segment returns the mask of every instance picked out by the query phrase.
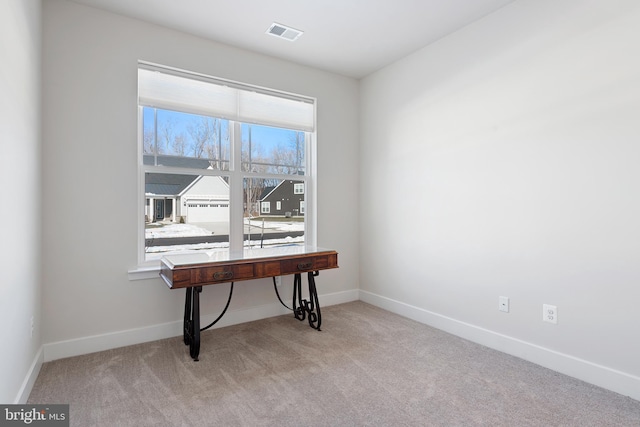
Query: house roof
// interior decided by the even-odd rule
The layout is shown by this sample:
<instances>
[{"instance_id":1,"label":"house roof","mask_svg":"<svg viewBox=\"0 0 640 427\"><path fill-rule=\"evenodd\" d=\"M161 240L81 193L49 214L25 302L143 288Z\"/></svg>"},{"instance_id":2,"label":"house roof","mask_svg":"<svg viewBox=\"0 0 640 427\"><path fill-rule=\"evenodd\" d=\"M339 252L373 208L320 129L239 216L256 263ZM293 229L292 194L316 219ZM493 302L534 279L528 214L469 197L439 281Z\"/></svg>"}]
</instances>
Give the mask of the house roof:
<instances>
[{"instance_id":1,"label":"house roof","mask_svg":"<svg viewBox=\"0 0 640 427\"><path fill-rule=\"evenodd\" d=\"M277 188L277 186L268 186L270 187L265 187L263 191L258 200L260 201L265 199L269 194ZM279 186L281 183L278 185Z\"/></svg>"},{"instance_id":2,"label":"house roof","mask_svg":"<svg viewBox=\"0 0 640 427\"><path fill-rule=\"evenodd\" d=\"M145 194L164 195L178 195L196 179L199 177L196 175L183 175L171 174L149 173L145 173Z\"/></svg>"},{"instance_id":3,"label":"house roof","mask_svg":"<svg viewBox=\"0 0 640 427\"><path fill-rule=\"evenodd\" d=\"M178 195L196 179L199 175L170 174L154 173L145 173L145 194L161 195L165 196L170 195ZM156 155L157 163L155 163L153 155L143 155L143 161L145 165L153 165L155 164L164 166L203 169L207 169L211 166L209 160L203 159L163 155Z\"/></svg>"}]
</instances>

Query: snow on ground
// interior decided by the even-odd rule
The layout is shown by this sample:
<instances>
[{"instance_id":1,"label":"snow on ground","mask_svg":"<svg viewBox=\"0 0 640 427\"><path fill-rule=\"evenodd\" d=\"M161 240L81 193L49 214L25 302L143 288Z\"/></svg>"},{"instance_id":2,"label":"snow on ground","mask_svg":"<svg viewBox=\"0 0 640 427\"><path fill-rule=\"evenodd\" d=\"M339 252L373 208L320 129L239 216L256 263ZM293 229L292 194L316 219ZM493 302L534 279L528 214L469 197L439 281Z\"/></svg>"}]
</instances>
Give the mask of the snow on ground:
<instances>
[{"instance_id":1,"label":"snow on ground","mask_svg":"<svg viewBox=\"0 0 640 427\"><path fill-rule=\"evenodd\" d=\"M157 227L153 227L145 229L145 238L149 239L152 238L161 238L184 237L188 237L208 235L212 234L212 232L206 229L190 224L182 224L172 223Z\"/></svg>"},{"instance_id":2,"label":"snow on ground","mask_svg":"<svg viewBox=\"0 0 640 427\"><path fill-rule=\"evenodd\" d=\"M160 259L166 252L170 252L173 254L181 254L196 253L204 250L217 249L224 249L229 247L228 242L222 242L218 243L189 244L177 246L158 246L146 248L146 260L151 260ZM293 238L289 237L282 239L270 239L263 242L259 240L253 240L249 242L245 242L245 247L260 247L262 243L264 247L296 245L304 244L304 236L302 236Z\"/></svg>"},{"instance_id":3,"label":"snow on ground","mask_svg":"<svg viewBox=\"0 0 640 427\"><path fill-rule=\"evenodd\" d=\"M187 224L167 223L162 226L156 227L150 227L145 230L145 239L158 238L187 237L211 235L212 231L202 227L197 226L193 224ZM251 232L253 233L262 229L264 223L264 228L273 231L304 231L304 222L288 221L268 221L252 220L245 219L245 225L251 225Z\"/></svg>"},{"instance_id":4,"label":"snow on ground","mask_svg":"<svg viewBox=\"0 0 640 427\"><path fill-rule=\"evenodd\" d=\"M304 231L304 222L298 221L271 221L251 220L245 220L245 224L249 224L253 227L262 228L264 223L264 228L267 229L281 231Z\"/></svg>"},{"instance_id":5,"label":"snow on ground","mask_svg":"<svg viewBox=\"0 0 640 427\"><path fill-rule=\"evenodd\" d=\"M171 223L158 227L146 228L145 233L145 239L160 238L185 237L211 235L212 231L190 224L178 224ZM160 259L166 252L177 253L192 253L212 249L222 249L230 247L228 242L218 242L216 243L186 244L185 245L159 246L147 247L145 250L147 260ZM278 239L252 240L249 242L245 242L245 246L251 247L270 246L281 245L304 244L304 236L299 236L294 238L290 237ZM273 231L304 231L304 223L291 221L285 222L264 221L264 228ZM257 229L262 229L262 221L254 221L245 220L245 225L252 225L252 232L255 233Z\"/></svg>"}]
</instances>

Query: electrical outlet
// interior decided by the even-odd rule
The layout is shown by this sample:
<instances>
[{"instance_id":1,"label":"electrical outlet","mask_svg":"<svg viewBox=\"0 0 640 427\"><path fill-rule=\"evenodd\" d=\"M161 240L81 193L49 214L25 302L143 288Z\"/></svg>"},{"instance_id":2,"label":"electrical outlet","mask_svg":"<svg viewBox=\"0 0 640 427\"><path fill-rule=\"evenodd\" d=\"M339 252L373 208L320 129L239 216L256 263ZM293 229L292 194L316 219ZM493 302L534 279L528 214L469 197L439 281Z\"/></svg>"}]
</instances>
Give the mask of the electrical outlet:
<instances>
[{"instance_id":1,"label":"electrical outlet","mask_svg":"<svg viewBox=\"0 0 640 427\"><path fill-rule=\"evenodd\" d=\"M558 316L557 307L553 305L545 304L543 304L543 321L555 324L557 324L557 320Z\"/></svg>"},{"instance_id":2,"label":"electrical outlet","mask_svg":"<svg viewBox=\"0 0 640 427\"><path fill-rule=\"evenodd\" d=\"M30 334L31 338L33 337L34 329L34 318L35 317L31 316L31 320L30 324L31 322Z\"/></svg>"},{"instance_id":3,"label":"electrical outlet","mask_svg":"<svg viewBox=\"0 0 640 427\"><path fill-rule=\"evenodd\" d=\"M509 298L504 296L500 296L499 299L499 305L498 307L499 311L505 312L509 312Z\"/></svg>"},{"instance_id":4,"label":"electrical outlet","mask_svg":"<svg viewBox=\"0 0 640 427\"><path fill-rule=\"evenodd\" d=\"M282 276L275 276L275 280L276 286L281 286L282 282Z\"/></svg>"}]
</instances>

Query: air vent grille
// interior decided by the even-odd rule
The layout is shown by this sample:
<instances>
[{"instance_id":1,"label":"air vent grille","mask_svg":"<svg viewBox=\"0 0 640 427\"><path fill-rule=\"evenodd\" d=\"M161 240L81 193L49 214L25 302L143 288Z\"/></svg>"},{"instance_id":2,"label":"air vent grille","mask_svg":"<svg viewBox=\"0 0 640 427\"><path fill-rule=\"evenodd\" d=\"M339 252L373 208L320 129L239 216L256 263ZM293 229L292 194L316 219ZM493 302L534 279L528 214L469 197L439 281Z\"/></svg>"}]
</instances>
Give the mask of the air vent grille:
<instances>
[{"instance_id":1,"label":"air vent grille","mask_svg":"<svg viewBox=\"0 0 640 427\"><path fill-rule=\"evenodd\" d=\"M303 33L302 31L291 28L277 23L273 23L269 28L266 33L286 40L293 41L297 40Z\"/></svg>"}]
</instances>

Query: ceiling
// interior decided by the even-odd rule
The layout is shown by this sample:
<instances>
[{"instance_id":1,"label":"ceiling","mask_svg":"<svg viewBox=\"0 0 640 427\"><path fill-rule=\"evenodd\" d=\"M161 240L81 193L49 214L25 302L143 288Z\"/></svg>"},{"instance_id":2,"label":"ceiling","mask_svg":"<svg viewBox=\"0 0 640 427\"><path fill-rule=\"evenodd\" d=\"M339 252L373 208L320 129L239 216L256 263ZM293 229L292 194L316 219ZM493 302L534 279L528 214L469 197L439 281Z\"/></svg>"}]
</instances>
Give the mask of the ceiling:
<instances>
[{"instance_id":1,"label":"ceiling","mask_svg":"<svg viewBox=\"0 0 640 427\"><path fill-rule=\"evenodd\" d=\"M157 24L223 43L351 77L361 78L477 20L515 0L134 0L72 0L79 3ZM265 34L274 22L303 31L303 36L293 42Z\"/></svg>"}]
</instances>

